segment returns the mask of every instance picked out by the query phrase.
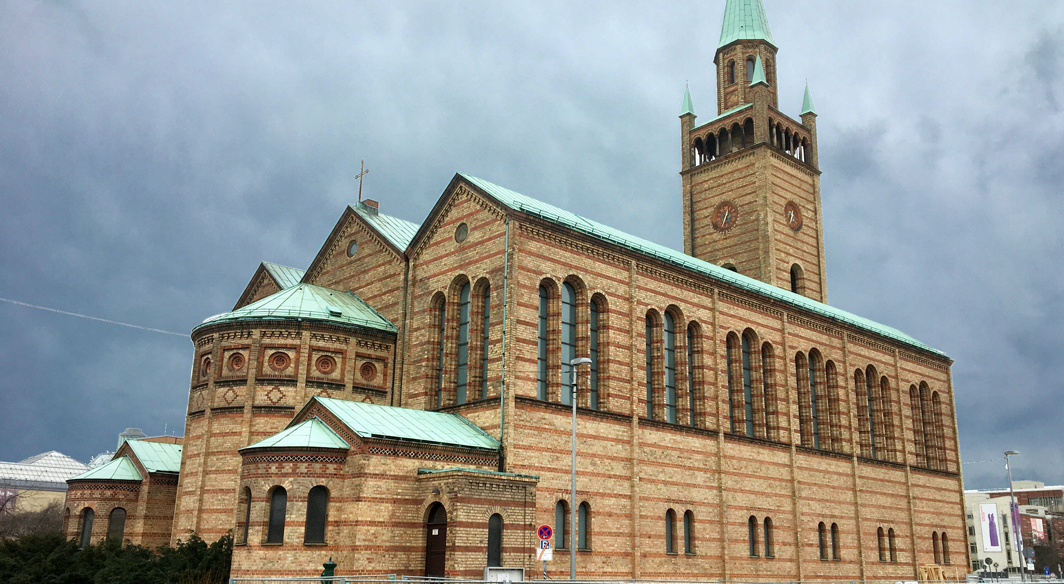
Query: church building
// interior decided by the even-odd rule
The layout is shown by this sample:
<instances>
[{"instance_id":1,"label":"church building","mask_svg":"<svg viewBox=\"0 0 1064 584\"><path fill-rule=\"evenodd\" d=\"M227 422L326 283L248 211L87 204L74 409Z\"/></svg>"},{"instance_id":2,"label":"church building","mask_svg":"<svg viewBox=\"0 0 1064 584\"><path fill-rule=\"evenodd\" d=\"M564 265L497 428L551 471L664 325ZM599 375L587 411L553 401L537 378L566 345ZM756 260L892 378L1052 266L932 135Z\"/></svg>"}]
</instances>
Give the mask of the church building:
<instances>
[{"instance_id":1,"label":"church building","mask_svg":"<svg viewBox=\"0 0 1064 584\"><path fill-rule=\"evenodd\" d=\"M390 216L369 199L346 209L305 271L263 262L232 310L193 328L194 362L169 539L235 537L232 577L315 576L331 556L339 574L390 574L479 578L485 566L521 566L530 577L544 568L536 559L538 525L554 527L551 578L568 578L570 545L576 547L577 576L612 579L891 580L962 578L969 563L950 357L904 333L828 305L816 116L810 92L777 87L777 48L761 0L728 0L715 60L716 111L700 120L686 91L678 121L684 251L672 250L472 176L456 174L420 225ZM68 500L67 533L76 539L97 502L84 497ZM123 476L154 477L135 447L117 453ZM577 497L570 501L570 435L574 394L577 413ZM780 97L802 107L797 119L779 110ZM90 528L89 542L107 530Z\"/></svg>"}]
</instances>

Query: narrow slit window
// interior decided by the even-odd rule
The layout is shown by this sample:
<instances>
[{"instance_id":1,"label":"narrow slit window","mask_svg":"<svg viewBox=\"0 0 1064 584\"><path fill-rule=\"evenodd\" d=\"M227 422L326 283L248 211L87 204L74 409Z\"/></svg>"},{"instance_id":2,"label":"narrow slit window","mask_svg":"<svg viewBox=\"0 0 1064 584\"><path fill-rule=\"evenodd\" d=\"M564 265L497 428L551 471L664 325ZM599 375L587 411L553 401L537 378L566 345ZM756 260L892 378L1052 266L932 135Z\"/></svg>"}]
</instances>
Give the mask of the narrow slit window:
<instances>
[{"instance_id":1,"label":"narrow slit window","mask_svg":"<svg viewBox=\"0 0 1064 584\"><path fill-rule=\"evenodd\" d=\"M481 345L481 391L480 398L488 398L489 360L489 351L490 339L489 335L490 325L490 286L486 286L483 295L482 320L481 330L482 334Z\"/></svg>"},{"instance_id":2,"label":"narrow slit window","mask_svg":"<svg viewBox=\"0 0 1064 584\"><path fill-rule=\"evenodd\" d=\"M597 303L592 301L589 306L589 357L591 360L589 378L589 404L591 409L599 409L599 390L598 383L599 361L598 339L599 317L599 308Z\"/></svg>"},{"instance_id":3,"label":"narrow slit window","mask_svg":"<svg viewBox=\"0 0 1064 584\"><path fill-rule=\"evenodd\" d=\"M677 423L676 390L675 334L675 320L670 313L666 312L664 316L664 357L665 379L665 397L666 419L669 423Z\"/></svg>"},{"instance_id":4,"label":"narrow slit window","mask_svg":"<svg viewBox=\"0 0 1064 584\"><path fill-rule=\"evenodd\" d=\"M570 405L572 397L572 374L570 362L576 358L576 293L574 287L567 282L562 285L561 356L561 393L560 400L562 404Z\"/></svg>"},{"instance_id":5,"label":"narrow slit window","mask_svg":"<svg viewBox=\"0 0 1064 584\"><path fill-rule=\"evenodd\" d=\"M537 356L537 398L541 400L547 400L547 380L548 358L547 350L548 340L548 316L549 294L545 286L539 286L539 293L538 319Z\"/></svg>"},{"instance_id":6,"label":"narrow slit window","mask_svg":"<svg viewBox=\"0 0 1064 584\"><path fill-rule=\"evenodd\" d=\"M469 354L470 294L470 284L466 282L461 289L459 300L459 319L457 367L456 403L461 404L466 403L468 384Z\"/></svg>"}]
</instances>

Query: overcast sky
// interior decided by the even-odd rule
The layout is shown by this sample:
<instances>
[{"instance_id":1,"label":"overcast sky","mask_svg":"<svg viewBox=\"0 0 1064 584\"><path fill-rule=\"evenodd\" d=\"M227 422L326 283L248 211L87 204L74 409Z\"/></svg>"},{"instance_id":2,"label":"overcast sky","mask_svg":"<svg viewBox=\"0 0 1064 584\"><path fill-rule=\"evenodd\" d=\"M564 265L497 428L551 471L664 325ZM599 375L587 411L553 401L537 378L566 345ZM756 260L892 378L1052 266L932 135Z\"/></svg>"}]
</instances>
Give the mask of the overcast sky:
<instances>
[{"instance_id":1,"label":"overcast sky","mask_svg":"<svg viewBox=\"0 0 1064 584\"><path fill-rule=\"evenodd\" d=\"M0 297L177 333L184 337L134 329L0 302L0 460L18 460L53 448L84 461L114 446L124 427L141 427L149 434L182 433L192 359L189 331L204 318L230 309L262 259L305 269L356 192L359 159L366 158L365 196L380 200L382 212L420 223L456 171L472 174L673 248L682 249L678 114L686 81L701 121L716 115L713 63L725 1L666 3L573 2L297 3L0 2ZM1064 356L1064 228L1064 2L838 2L765 0L778 55L780 108L797 119L806 79L817 109L830 304L903 330L951 356L966 487L1004 486L1004 467L1000 452L1016 448L1014 476L1064 484Z\"/></svg>"}]
</instances>

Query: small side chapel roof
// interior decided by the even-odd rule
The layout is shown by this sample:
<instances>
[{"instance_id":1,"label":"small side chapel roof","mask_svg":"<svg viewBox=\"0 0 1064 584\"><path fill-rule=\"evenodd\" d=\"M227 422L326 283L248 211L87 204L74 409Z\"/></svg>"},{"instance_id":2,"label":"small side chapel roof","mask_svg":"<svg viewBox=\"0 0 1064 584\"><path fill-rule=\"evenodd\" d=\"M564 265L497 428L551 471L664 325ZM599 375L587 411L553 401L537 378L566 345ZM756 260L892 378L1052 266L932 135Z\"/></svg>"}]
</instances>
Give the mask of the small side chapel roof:
<instances>
[{"instance_id":1,"label":"small side chapel roof","mask_svg":"<svg viewBox=\"0 0 1064 584\"><path fill-rule=\"evenodd\" d=\"M298 284L303 278L306 271L302 270L264 261L262 265L270 274L278 284L282 290L289 288Z\"/></svg>"},{"instance_id":2,"label":"small side chapel roof","mask_svg":"<svg viewBox=\"0 0 1064 584\"><path fill-rule=\"evenodd\" d=\"M141 481L143 478L133 462L127 456L121 456L104 465L92 468L85 472L69 479L67 481L84 480L122 480Z\"/></svg>"},{"instance_id":3,"label":"small side chapel roof","mask_svg":"<svg viewBox=\"0 0 1064 584\"><path fill-rule=\"evenodd\" d=\"M261 448L314 448L349 449L350 445L326 424L318 418L314 417L284 430L261 441L239 450Z\"/></svg>"},{"instance_id":4,"label":"small side chapel roof","mask_svg":"<svg viewBox=\"0 0 1064 584\"><path fill-rule=\"evenodd\" d=\"M342 423L362 437L385 438L435 444L441 444L493 450L499 450L499 442L463 417L452 413L427 411L320 397L314 398Z\"/></svg>"},{"instance_id":5,"label":"small side chapel roof","mask_svg":"<svg viewBox=\"0 0 1064 584\"><path fill-rule=\"evenodd\" d=\"M151 442L136 440L128 440L124 445L130 449L144 468L150 473L158 472L179 473L180 469L182 450L182 445L178 444Z\"/></svg>"},{"instance_id":6,"label":"small side chapel roof","mask_svg":"<svg viewBox=\"0 0 1064 584\"><path fill-rule=\"evenodd\" d=\"M763 40L775 46L770 30L762 0L727 0L723 20L721 35L718 45L718 49L738 40Z\"/></svg>"},{"instance_id":7,"label":"small side chapel roof","mask_svg":"<svg viewBox=\"0 0 1064 584\"><path fill-rule=\"evenodd\" d=\"M898 330L789 291L737 273L686 254L629 234L478 178L458 173L461 177L479 188L500 203L510 208L640 254L646 255L750 292L782 302L811 313L945 357L943 353Z\"/></svg>"},{"instance_id":8,"label":"small side chapel roof","mask_svg":"<svg viewBox=\"0 0 1064 584\"><path fill-rule=\"evenodd\" d=\"M388 215L380 214L377 210L362 203L357 203L350 207L361 217L365 220L400 251L405 251L421 226L420 225Z\"/></svg>"},{"instance_id":9,"label":"small side chapel roof","mask_svg":"<svg viewBox=\"0 0 1064 584\"><path fill-rule=\"evenodd\" d=\"M393 333L397 332L398 328L354 293L331 289L307 283L301 283L255 302L230 312L208 318L192 330L212 324L252 320L277 319L309 320L327 322L342 325L355 325Z\"/></svg>"}]
</instances>

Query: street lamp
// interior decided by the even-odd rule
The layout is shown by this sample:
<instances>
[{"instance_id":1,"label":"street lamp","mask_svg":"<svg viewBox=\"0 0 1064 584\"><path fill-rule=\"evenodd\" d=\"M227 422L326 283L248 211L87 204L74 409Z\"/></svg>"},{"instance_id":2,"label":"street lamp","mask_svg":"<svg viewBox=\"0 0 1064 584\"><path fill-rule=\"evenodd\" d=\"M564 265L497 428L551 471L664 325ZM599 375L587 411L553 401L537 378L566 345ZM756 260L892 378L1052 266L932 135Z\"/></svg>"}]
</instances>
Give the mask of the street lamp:
<instances>
[{"instance_id":1,"label":"street lamp","mask_svg":"<svg viewBox=\"0 0 1064 584\"><path fill-rule=\"evenodd\" d=\"M571 395L572 413L571 456L571 487L570 512L570 580L576 580L576 549L578 541L578 534L576 528L577 505L576 500L576 433L577 411L577 385L576 366L593 363L591 359L586 357L572 359L569 363L571 370L571 385L572 391Z\"/></svg>"},{"instance_id":2,"label":"street lamp","mask_svg":"<svg viewBox=\"0 0 1064 584\"><path fill-rule=\"evenodd\" d=\"M1018 524L1019 520L1019 513L1016 505L1009 462L1009 456L1014 455L1020 455L1018 451L1010 450L1004 452L1009 485L1010 499L1010 509L1009 518L1013 528L1013 532L1020 558L1021 570L1021 581L1025 581L1025 575L1027 560L1024 553L1021 530Z\"/></svg>"}]
</instances>

